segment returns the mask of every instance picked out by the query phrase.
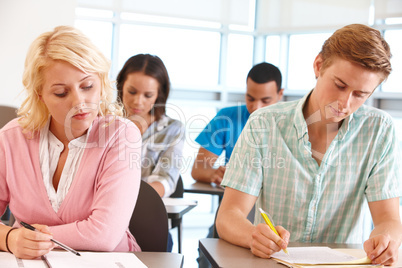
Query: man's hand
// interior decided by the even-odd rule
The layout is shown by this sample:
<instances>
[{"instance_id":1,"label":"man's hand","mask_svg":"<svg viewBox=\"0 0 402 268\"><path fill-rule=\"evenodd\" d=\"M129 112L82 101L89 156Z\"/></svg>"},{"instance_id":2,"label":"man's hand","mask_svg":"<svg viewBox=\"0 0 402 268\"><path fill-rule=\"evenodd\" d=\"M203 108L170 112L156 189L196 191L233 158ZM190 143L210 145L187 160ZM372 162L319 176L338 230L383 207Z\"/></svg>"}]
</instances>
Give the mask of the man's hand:
<instances>
[{"instance_id":1,"label":"man's hand","mask_svg":"<svg viewBox=\"0 0 402 268\"><path fill-rule=\"evenodd\" d=\"M268 225L264 224L258 224L254 230L252 234L252 238L250 246L251 252L255 255L262 258L270 258L272 254L281 250L287 248L289 241L290 233L285 229L281 226L277 226L275 227L277 231L281 237L279 237L270 229Z\"/></svg>"},{"instance_id":2,"label":"man's hand","mask_svg":"<svg viewBox=\"0 0 402 268\"><path fill-rule=\"evenodd\" d=\"M397 262L398 258L398 249L401 244L402 238L402 227L399 212L399 198L391 198L391 199L369 202L369 206L372 217L373 218L374 228L370 235L370 237L364 244L364 249L367 255L372 261L373 264L391 265Z\"/></svg>"},{"instance_id":3,"label":"man's hand","mask_svg":"<svg viewBox=\"0 0 402 268\"><path fill-rule=\"evenodd\" d=\"M217 184L219 186L223 178L224 174L226 170L226 168L225 166L221 166L216 169L213 170L211 177L211 182Z\"/></svg>"},{"instance_id":4,"label":"man's hand","mask_svg":"<svg viewBox=\"0 0 402 268\"><path fill-rule=\"evenodd\" d=\"M372 261L373 264L390 265L395 264L398 260L398 247L399 247L398 243L394 240L388 235L379 234L374 236L367 240L364 244L364 249L367 255Z\"/></svg>"},{"instance_id":5,"label":"man's hand","mask_svg":"<svg viewBox=\"0 0 402 268\"><path fill-rule=\"evenodd\" d=\"M210 183L214 183L220 185L224 175L226 168L225 166L220 166L215 170L214 165L219 156L209 151L202 147L200 147L199 151L193 165L192 172L191 174L194 179L201 182Z\"/></svg>"}]
</instances>

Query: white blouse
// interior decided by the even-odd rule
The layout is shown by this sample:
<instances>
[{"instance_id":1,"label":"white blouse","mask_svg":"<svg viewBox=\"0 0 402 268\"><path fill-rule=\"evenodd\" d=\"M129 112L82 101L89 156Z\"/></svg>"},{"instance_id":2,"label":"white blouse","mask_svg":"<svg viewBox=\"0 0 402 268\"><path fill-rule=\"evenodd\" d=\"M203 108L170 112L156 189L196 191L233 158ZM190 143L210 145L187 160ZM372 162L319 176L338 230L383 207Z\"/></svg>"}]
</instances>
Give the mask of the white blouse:
<instances>
[{"instance_id":1,"label":"white blouse","mask_svg":"<svg viewBox=\"0 0 402 268\"><path fill-rule=\"evenodd\" d=\"M61 152L64 150L64 146L62 142L56 138L56 136L49 130L50 122L50 118L45 127L40 131L39 154L41 168L44 184L51 204L55 212L57 212L68 192L79 166L87 141L88 134L91 128L89 128L87 133L69 142L69 151L59 182L57 192L53 185L53 179L60 157Z\"/></svg>"}]
</instances>

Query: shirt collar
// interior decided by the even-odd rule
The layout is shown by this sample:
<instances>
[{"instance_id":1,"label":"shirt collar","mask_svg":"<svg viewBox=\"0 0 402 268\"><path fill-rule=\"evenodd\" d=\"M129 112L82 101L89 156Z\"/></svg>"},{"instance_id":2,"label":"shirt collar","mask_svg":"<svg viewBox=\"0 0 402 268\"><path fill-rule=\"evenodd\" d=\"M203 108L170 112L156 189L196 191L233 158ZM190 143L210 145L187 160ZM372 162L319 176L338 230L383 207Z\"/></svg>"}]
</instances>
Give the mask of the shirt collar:
<instances>
[{"instance_id":1,"label":"shirt collar","mask_svg":"<svg viewBox=\"0 0 402 268\"><path fill-rule=\"evenodd\" d=\"M320 116L319 111L316 116L316 118L314 115L310 116L308 120L305 120L303 113L303 109L305 105L308 98L311 94L314 89L313 89L301 99L298 103L296 107L294 121L294 125L296 129L298 139L300 139L304 137L308 132L308 127L307 129L308 124L312 124L318 120L320 120ZM337 136L337 140L342 140L345 136L346 134L349 130L349 126L351 122L353 119L353 114L352 114L348 116L348 117L344 119L341 127L338 132Z\"/></svg>"},{"instance_id":2,"label":"shirt collar","mask_svg":"<svg viewBox=\"0 0 402 268\"><path fill-rule=\"evenodd\" d=\"M337 140L343 140L346 134L349 131L349 127L353 119L353 113L348 116L348 117L344 119L340 129L339 130L337 136Z\"/></svg>"},{"instance_id":3,"label":"shirt collar","mask_svg":"<svg viewBox=\"0 0 402 268\"><path fill-rule=\"evenodd\" d=\"M160 119L156 123L156 130L159 131L160 131L167 127L169 122L168 117L167 117L164 115L162 115Z\"/></svg>"},{"instance_id":4,"label":"shirt collar","mask_svg":"<svg viewBox=\"0 0 402 268\"><path fill-rule=\"evenodd\" d=\"M166 128L167 127L169 123L169 119L167 116L163 115L162 115L160 119L158 121L154 121L147 129L142 136L143 138L144 139L145 139L154 134L156 133L154 132L159 132Z\"/></svg>"},{"instance_id":5,"label":"shirt collar","mask_svg":"<svg viewBox=\"0 0 402 268\"><path fill-rule=\"evenodd\" d=\"M295 115L294 120L293 120L297 135L298 139L304 138L302 137L306 134L307 134L308 129L307 128L307 124L303 114L303 108L305 104L307 99L311 94L313 90L312 90L301 99L299 101L295 109Z\"/></svg>"},{"instance_id":6,"label":"shirt collar","mask_svg":"<svg viewBox=\"0 0 402 268\"><path fill-rule=\"evenodd\" d=\"M64 146L60 140L50 131L50 126L51 116L50 116L47 122L44 127L43 127L41 132L40 135L43 135L50 144L58 144L60 143L63 147L64 149ZM85 134L70 141L68 145L69 149L74 149L84 147L88 140L89 134L92 128L93 122L92 123Z\"/></svg>"}]
</instances>

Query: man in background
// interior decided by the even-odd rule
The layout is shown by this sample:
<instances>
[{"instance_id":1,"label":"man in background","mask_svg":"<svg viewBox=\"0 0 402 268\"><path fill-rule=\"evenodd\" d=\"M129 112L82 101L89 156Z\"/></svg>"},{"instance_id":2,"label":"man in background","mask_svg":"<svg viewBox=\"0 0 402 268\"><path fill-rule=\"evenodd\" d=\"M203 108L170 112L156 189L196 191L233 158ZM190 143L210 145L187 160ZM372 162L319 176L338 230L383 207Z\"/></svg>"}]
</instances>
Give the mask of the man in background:
<instances>
[{"instance_id":1,"label":"man in background","mask_svg":"<svg viewBox=\"0 0 402 268\"><path fill-rule=\"evenodd\" d=\"M192 169L192 177L196 180L202 182L220 184L226 169L226 165L230 158L234 147L251 113L258 109L278 102L283 97L282 78L280 70L275 66L269 63L263 62L252 67L247 76L246 83L247 87L246 96L246 105L234 106L221 109L213 119L208 124L195 140L201 145ZM201 252L198 259L199 267L209 267L208 262ZM216 168L214 166L218 158L225 151L225 159L223 164ZM212 225L209 229L207 237L213 237L214 226Z\"/></svg>"},{"instance_id":2,"label":"man in background","mask_svg":"<svg viewBox=\"0 0 402 268\"><path fill-rule=\"evenodd\" d=\"M226 169L225 166L229 160L237 140L251 113L260 108L277 103L283 97L283 88L281 88L282 78L280 70L275 66L269 63L263 62L252 67L247 76L246 85L247 85L246 98L246 105L234 106L221 109L213 119L209 123L196 139L196 142L200 144L199 150L192 169L192 177L196 180L202 182L220 184ZM224 163L217 168L214 167L216 160L225 151L225 158Z\"/></svg>"}]
</instances>

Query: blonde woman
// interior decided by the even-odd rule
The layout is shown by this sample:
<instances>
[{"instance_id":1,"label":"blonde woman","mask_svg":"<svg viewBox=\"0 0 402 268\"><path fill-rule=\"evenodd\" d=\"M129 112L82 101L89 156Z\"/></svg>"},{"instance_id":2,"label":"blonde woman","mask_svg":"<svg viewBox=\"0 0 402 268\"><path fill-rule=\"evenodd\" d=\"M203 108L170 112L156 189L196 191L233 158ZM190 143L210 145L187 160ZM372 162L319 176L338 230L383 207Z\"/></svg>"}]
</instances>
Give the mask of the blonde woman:
<instances>
[{"instance_id":1,"label":"blonde woman","mask_svg":"<svg viewBox=\"0 0 402 268\"><path fill-rule=\"evenodd\" d=\"M141 133L133 123L118 116L122 114L122 107L112 103L113 94L108 75L110 63L94 45L80 32L72 27L60 26L39 36L32 44L26 57L23 83L27 95L18 112L19 116L0 130L0 214L9 206L16 220L13 228L0 224L0 250L8 251L20 258L31 259L46 254L56 246L50 239L53 238L77 250L106 251L139 251L140 249L134 238L128 230L128 225L137 199L141 177L140 163L132 163L133 159L139 159L141 148ZM41 232L36 232L20 227L20 220L31 224Z\"/></svg>"}]
</instances>

